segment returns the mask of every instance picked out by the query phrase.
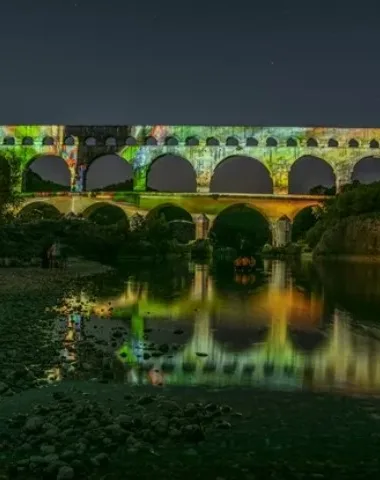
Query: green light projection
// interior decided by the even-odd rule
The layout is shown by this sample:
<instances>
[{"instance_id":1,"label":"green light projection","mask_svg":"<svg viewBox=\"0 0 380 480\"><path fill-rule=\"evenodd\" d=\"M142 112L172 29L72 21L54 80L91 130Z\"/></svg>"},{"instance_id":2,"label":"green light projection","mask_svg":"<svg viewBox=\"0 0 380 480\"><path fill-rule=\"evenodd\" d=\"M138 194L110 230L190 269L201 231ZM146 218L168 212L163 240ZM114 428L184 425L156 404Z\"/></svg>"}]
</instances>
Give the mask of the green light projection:
<instances>
[{"instance_id":1,"label":"green light projection","mask_svg":"<svg viewBox=\"0 0 380 480\"><path fill-rule=\"evenodd\" d=\"M65 144L65 126L15 125L17 126L0 126L0 156L7 160L12 168L18 168L22 174L34 160L42 156L56 156L61 158L65 161L70 172L71 186L71 191L80 191L81 187L80 176L77 170L77 165L78 143L77 139L73 139L73 145L69 145ZM20 178L20 183L16 186L17 190L22 190L22 178Z\"/></svg>"},{"instance_id":2,"label":"green light projection","mask_svg":"<svg viewBox=\"0 0 380 480\"><path fill-rule=\"evenodd\" d=\"M131 134L141 146L126 146L119 154L134 166L134 190L145 191L149 168L154 160L165 154L176 155L184 158L190 162L196 173L198 192L208 192L213 173L220 163L228 157L237 156L248 156L260 161L267 169L273 181L274 193L288 193L288 176L292 165L302 156L311 155L325 160L332 168L341 184L349 182L355 163L365 156L371 156L379 146L380 129L363 129L288 127L256 127L236 126L232 127L194 126L137 126L131 128ZM146 138L155 138L158 146L143 145ZM197 139L198 145L187 145L189 139ZM207 145L210 139L216 140L220 145ZM335 140L339 146L330 146L330 140Z\"/></svg>"},{"instance_id":3,"label":"green light projection","mask_svg":"<svg viewBox=\"0 0 380 480\"><path fill-rule=\"evenodd\" d=\"M370 128L283 127L215 126L178 125L180 126L147 126L130 126L125 128L136 141L136 145L119 146L111 152L118 154L134 168L134 191L146 191L148 170L153 161L164 154L176 155L184 158L190 162L196 172L197 192L208 192L211 179L215 170L222 161L231 156L247 156L256 159L266 167L273 181L275 194L287 194L288 176L292 166L302 156L310 155L326 161L332 168L336 176L338 185L350 182L354 164L366 156L379 156L380 129ZM23 172L36 157L44 155L55 155L64 159L70 171L72 191L83 191L85 170L94 157L110 153L109 148L100 144L80 150L82 144L86 136L96 137L96 127L84 127L79 143L79 137L73 137L73 144L67 145L64 140L71 127L60 125L41 126L37 125L18 125L14 126L0 126L0 155L11 162L17 162ZM145 144L148 137L154 139L155 144ZM54 140L53 145L46 142L49 137ZM84 156L78 161L78 151ZM210 144L209 139L215 140ZM188 139L192 139L191 146Z\"/></svg>"}]
</instances>

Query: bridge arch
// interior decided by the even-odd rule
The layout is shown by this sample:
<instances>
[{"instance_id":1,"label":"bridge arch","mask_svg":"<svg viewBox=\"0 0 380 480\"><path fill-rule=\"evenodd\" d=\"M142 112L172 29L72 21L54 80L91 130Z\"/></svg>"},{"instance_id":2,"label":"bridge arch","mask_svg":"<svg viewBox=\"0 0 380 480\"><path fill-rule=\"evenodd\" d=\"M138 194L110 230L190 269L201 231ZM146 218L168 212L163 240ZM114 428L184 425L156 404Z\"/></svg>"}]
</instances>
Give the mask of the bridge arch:
<instances>
[{"instance_id":1,"label":"bridge arch","mask_svg":"<svg viewBox=\"0 0 380 480\"><path fill-rule=\"evenodd\" d=\"M279 143L279 141L275 138L272 136L270 137L268 137L266 141L266 146L269 147L277 147Z\"/></svg>"},{"instance_id":2,"label":"bridge arch","mask_svg":"<svg viewBox=\"0 0 380 480\"><path fill-rule=\"evenodd\" d=\"M98 190L109 191L133 191L133 168L130 163L119 155L103 153L102 154L95 156L88 164L83 176L83 183L84 191L94 191Z\"/></svg>"},{"instance_id":3,"label":"bridge arch","mask_svg":"<svg viewBox=\"0 0 380 480\"><path fill-rule=\"evenodd\" d=\"M206 146L219 146L220 144L220 142L218 138L211 136L213 137L208 137L206 140Z\"/></svg>"},{"instance_id":4,"label":"bridge arch","mask_svg":"<svg viewBox=\"0 0 380 480\"><path fill-rule=\"evenodd\" d=\"M226 146L235 146L235 147L239 146L239 139L237 137L233 136L229 136L226 140Z\"/></svg>"},{"instance_id":5,"label":"bridge arch","mask_svg":"<svg viewBox=\"0 0 380 480\"><path fill-rule=\"evenodd\" d=\"M146 217L147 221L151 220L160 216L160 215L164 215L166 220L169 222L175 220L187 220L191 222L193 221L192 215L188 211L182 207L171 202L167 202L156 206L148 212Z\"/></svg>"},{"instance_id":6,"label":"bridge arch","mask_svg":"<svg viewBox=\"0 0 380 480\"><path fill-rule=\"evenodd\" d=\"M351 179L353 181L358 181L365 184L371 183L376 181L380 181L380 158L373 156L367 156L359 159L354 165L352 170Z\"/></svg>"},{"instance_id":7,"label":"bridge arch","mask_svg":"<svg viewBox=\"0 0 380 480\"><path fill-rule=\"evenodd\" d=\"M146 189L149 190L165 192L197 192L197 182L195 169L190 161L184 157L178 155L164 154L153 159L147 170L146 177Z\"/></svg>"},{"instance_id":8,"label":"bridge arch","mask_svg":"<svg viewBox=\"0 0 380 480\"><path fill-rule=\"evenodd\" d=\"M270 225L270 219L258 208L253 205L242 203L238 203L224 208L213 220L210 231L210 235L216 245L240 249L240 242L242 238L246 239L246 243L252 245L252 249L260 249L263 245L272 241L272 235Z\"/></svg>"},{"instance_id":9,"label":"bridge arch","mask_svg":"<svg viewBox=\"0 0 380 480\"><path fill-rule=\"evenodd\" d=\"M348 147L351 148L359 148L357 147L361 146L359 142L356 138L351 138L348 142Z\"/></svg>"},{"instance_id":10,"label":"bridge arch","mask_svg":"<svg viewBox=\"0 0 380 480\"><path fill-rule=\"evenodd\" d=\"M227 320L228 314L221 313L216 317L212 315L212 326L214 329L213 335L214 339L226 353L241 353L249 351L254 346L262 343L267 340L269 330L267 326L253 330L242 325L237 325L233 323L229 323Z\"/></svg>"},{"instance_id":11,"label":"bridge arch","mask_svg":"<svg viewBox=\"0 0 380 480\"><path fill-rule=\"evenodd\" d=\"M322 346L327 344L327 340L326 336L323 332L319 331L306 331L293 329L289 329L289 336L291 340L294 347L298 350L305 353L307 352L309 353L313 351L320 350Z\"/></svg>"},{"instance_id":12,"label":"bridge arch","mask_svg":"<svg viewBox=\"0 0 380 480\"><path fill-rule=\"evenodd\" d=\"M22 192L42 191L44 192L53 191L69 191L71 184L71 172L65 160L61 157L57 155L49 155L40 154L32 158L23 166L21 174L22 176Z\"/></svg>"},{"instance_id":13,"label":"bridge arch","mask_svg":"<svg viewBox=\"0 0 380 480\"><path fill-rule=\"evenodd\" d=\"M65 137L64 142L64 144L68 146L72 146L75 145L75 139L72 135L68 135L70 136Z\"/></svg>"},{"instance_id":14,"label":"bridge arch","mask_svg":"<svg viewBox=\"0 0 380 480\"><path fill-rule=\"evenodd\" d=\"M157 143L157 139L153 136L147 136L145 139L144 144L148 146L156 146L158 142Z\"/></svg>"},{"instance_id":15,"label":"bridge arch","mask_svg":"<svg viewBox=\"0 0 380 480\"><path fill-rule=\"evenodd\" d=\"M255 147L259 145L259 144L258 140L254 137L251 136L246 139L246 146L249 147Z\"/></svg>"},{"instance_id":16,"label":"bridge arch","mask_svg":"<svg viewBox=\"0 0 380 480\"><path fill-rule=\"evenodd\" d=\"M233 155L223 159L215 166L210 183L210 192L219 193L256 193L269 194L273 193L273 181L270 173L267 167L259 160L255 158L247 156Z\"/></svg>"},{"instance_id":17,"label":"bridge arch","mask_svg":"<svg viewBox=\"0 0 380 480\"><path fill-rule=\"evenodd\" d=\"M308 138L306 143L307 147L314 148L318 147L318 142L315 138L309 137L311 138Z\"/></svg>"},{"instance_id":18,"label":"bridge arch","mask_svg":"<svg viewBox=\"0 0 380 480\"><path fill-rule=\"evenodd\" d=\"M15 137L11 136L6 136L3 140L3 145L11 146L15 145L16 142Z\"/></svg>"},{"instance_id":19,"label":"bridge arch","mask_svg":"<svg viewBox=\"0 0 380 480\"><path fill-rule=\"evenodd\" d=\"M127 213L118 205L114 203L108 202L104 202L100 201L94 203L85 209L82 213L83 217L94 222L102 225L123 224L127 227L129 226L129 219ZM103 215L101 214L103 209ZM114 211L114 213L108 213Z\"/></svg>"},{"instance_id":20,"label":"bridge arch","mask_svg":"<svg viewBox=\"0 0 380 480\"><path fill-rule=\"evenodd\" d=\"M317 218L314 212L315 212L316 205L310 205L299 210L295 215L292 223L291 238L292 242L296 242L305 239L307 232L317 223Z\"/></svg>"},{"instance_id":21,"label":"bridge arch","mask_svg":"<svg viewBox=\"0 0 380 480\"><path fill-rule=\"evenodd\" d=\"M170 146L177 146L179 144L178 139L174 136L167 136L164 141L165 145Z\"/></svg>"},{"instance_id":22,"label":"bridge arch","mask_svg":"<svg viewBox=\"0 0 380 480\"><path fill-rule=\"evenodd\" d=\"M59 210L59 209L50 203L41 201L33 201L21 207L21 209L17 213L17 217L25 221L30 221L44 219L60 219L63 215Z\"/></svg>"},{"instance_id":23,"label":"bridge arch","mask_svg":"<svg viewBox=\"0 0 380 480\"><path fill-rule=\"evenodd\" d=\"M186 146L199 146L199 138L196 136L191 136L186 138L185 143Z\"/></svg>"},{"instance_id":24,"label":"bridge arch","mask_svg":"<svg viewBox=\"0 0 380 480\"><path fill-rule=\"evenodd\" d=\"M42 143L45 146L51 146L55 145L55 140L54 138L50 136L47 136L43 138Z\"/></svg>"},{"instance_id":25,"label":"bridge arch","mask_svg":"<svg viewBox=\"0 0 380 480\"><path fill-rule=\"evenodd\" d=\"M157 206L150 210L146 216L146 220L148 223L153 220L158 218L162 215L169 224L172 232L173 238L175 238L181 243L187 243L190 241L195 239L195 223L191 214L187 210L180 206L169 202Z\"/></svg>"},{"instance_id":26,"label":"bridge arch","mask_svg":"<svg viewBox=\"0 0 380 480\"><path fill-rule=\"evenodd\" d=\"M325 160L319 157L312 155L305 155L298 158L291 166L288 176L288 190L289 194L308 194L312 188L319 186L330 188L334 187L336 183L336 178L333 167Z\"/></svg>"},{"instance_id":27,"label":"bridge arch","mask_svg":"<svg viewBox=\"0 0 380 480\"><path fill-rule=\"evenodd\" d=\"M133 146L137 145L138 142L137 142L136 138L132 136L128 136L125 140L125 145L129 146Z\"/></svg>"}]
</instances>

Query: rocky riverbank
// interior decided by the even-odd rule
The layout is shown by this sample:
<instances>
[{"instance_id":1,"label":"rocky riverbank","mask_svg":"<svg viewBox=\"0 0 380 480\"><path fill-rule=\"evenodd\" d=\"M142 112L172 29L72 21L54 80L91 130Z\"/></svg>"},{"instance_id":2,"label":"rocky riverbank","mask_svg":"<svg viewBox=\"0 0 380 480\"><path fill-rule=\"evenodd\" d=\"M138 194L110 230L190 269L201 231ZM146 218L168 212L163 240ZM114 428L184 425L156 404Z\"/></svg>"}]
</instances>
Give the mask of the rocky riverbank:
<instances>
[{"instance_id":1,"label":"rocky riverbank","mask_svg":"<svg viewBox=\"0 0 380 480\"><path fill-rule=\"evenodd\" d=\"M350 478L377 479L379 467L378 449L380 445L378 431L380 419L380 403L378 399L354 398L304 393L271 393L246 389L209 390L202 388L141 388L94 382L66 382L58 386L24 392L16 397L3 399L0 412L0 464L4 465L4 478L36 479L43 478L65 479L80 478L117 480L123 477L149 479L183 478L216 479L346 479Z\"/></svg>"},{"instance_id":2,"label":"rocky riverbank","mask_svg":"<svg viewBox=\"0 0 380 480\"><path fill-rule=\"evenodd\" d=\"M51 285L53 289L60 289L66 285L71 280L109 272L113 270L110 266L104 265L97 262L85 260L77 257L73 257L68 260L67 268L63 269L43 269L38 266L16 267L4 267L0 268L0 295L6 293L13 293L22 296L23 292L38 291L44 291L47 285Z\"/></svg>"},{"instance_id":3,"label":"rocky riverbank","mask_svg":"<svg viewBox=\"0 0 380 480\"><path fill-rule=\"evenodd\" d=\"M124 376L119 376L113 367L114 352L130 333L127 327L110 326L110 337L100 343L90 327L93 320L86 320L87 335L74 344L67 340L65 328L57 328L59 311L69 313L65 298L78 298L74 309L85 309L79 295L82 289L90 289L97 282L93 275L108 271L98 265L78 263L64 271L22 270L0 270L1 285L0 292L0 478L7 479L87 479L117 480L124 477L144 479L191 478L222 480L235 479L252 480L256 479L377 478L380 465L378 454L380 443L380 401L373 398L351 398L324 394L272 392L241 388L211 389L196 387L135 387L124 384ZM160 355L171 355L170 341ZM145 331L145 338L148 343L151 332ZM69 356L62 353L64 343Z\"/></svg>"}]
</instances>

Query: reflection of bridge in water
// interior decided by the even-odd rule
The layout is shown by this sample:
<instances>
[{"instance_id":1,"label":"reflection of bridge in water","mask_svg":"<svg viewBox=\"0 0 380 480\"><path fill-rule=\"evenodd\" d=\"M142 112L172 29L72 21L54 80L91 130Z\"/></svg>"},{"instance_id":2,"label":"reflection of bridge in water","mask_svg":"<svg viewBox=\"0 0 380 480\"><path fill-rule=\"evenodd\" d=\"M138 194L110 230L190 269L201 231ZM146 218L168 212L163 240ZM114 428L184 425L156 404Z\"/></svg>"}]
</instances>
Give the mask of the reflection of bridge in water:
<instances>
[{"instance_id":1,"label":"reflection of bridge in water","mask_svg":"<svg viewBox=\"0 0 380 480\"><path fill-rule=\"evenodd\" d=\"M247 385L252 384L277 384L294 388L307 385L314 388L325 387L366 390L380 389L380 343L352 332L349 315L337 309L333 310L332 321L324 335L313 327L314 320L321 319L323 311L322 300L312 297L305 306L305 295L297 290L286 270L285 264L281 262L272 262L272 280L269 286L257 300L263 304L272 305L269 326L261 342L257 342L244 351L233 352L215 340L211 326L210 310L200 310L195 314L193 335L183 350L178 352L170 359L157 358L139 361L136 357L136 361L144 369L156 371L156 381L171 384ZM210 294L210 279L204 270L198 270L199 280L194 282L193 293L207 298ZM301 313L305 314L303 330L292 328L292 312L297 312L297 303ZM305 351L297 344L303 335L306 341L319 336L319 344L311 351ZM267 296L267 304L263 297Z\"/></svg>"},{"instance_id":2,"label":"reflection of bridge in water","mask_svg":"<svg viewBox=\"0 0 380 480\"><path fill-rule=\"evenodd\" d=\"M324 299L315 293L309 294L296 286L285 263L274 260L263 266L270 278L267 284L259 288L246 298L246 304L242 307L241 299L219 294L207 267L195 266L191 293L176 299L169 303L152 299L148 286L129 281L126 292L118 298L107 299L104 303L92 303L82 299L87 306L88 311L101 315L108 310L110 301L113 309L112 317L132 318L131 334L127 341L117 352L120 359L129 365L130 381L141 383L225 385L277 385L300 388L306 385L311 388L328 387L358 390L380 390L380 343L375 339L358 334L352 329L349 314L336 309L329 315L326 311ZM147 344L144 340L144 329L147 323L154 328L162 326L160 319L180 321L191 316L194 320L192 334L183 348L169 355L147 358ZM221 322L224 313L229 319L229 327L238 329L244 323L243 335L256 337L246 349L234 347L217 339L219 330L223 329ZM320 328L323 318L329 317L329 322L322 333ZM248 325L247 318L248 312L252 320Z\"/></svg>"}]
</instances>

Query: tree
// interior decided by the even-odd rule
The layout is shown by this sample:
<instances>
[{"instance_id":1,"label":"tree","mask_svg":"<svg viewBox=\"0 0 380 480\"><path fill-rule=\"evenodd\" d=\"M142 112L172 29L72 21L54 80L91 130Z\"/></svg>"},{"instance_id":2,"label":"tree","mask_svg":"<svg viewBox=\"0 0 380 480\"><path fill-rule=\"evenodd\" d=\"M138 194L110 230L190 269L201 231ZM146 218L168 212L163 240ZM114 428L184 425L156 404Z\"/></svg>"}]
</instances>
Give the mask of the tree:
<instances>
[{"instance_id":1,"label":"tree","mask_svg":"<svg viewBox=\"0 0 380 480\"><path fill-rule=\"evenodd\" d=\"M309 190L309 194L314 195L335 195L336 193L336 188L335 186L331 187L327 187L322 185L318 185L314 187L313 187Z\"/></svg>"},{"instance_id":2,"label":"tree","mask_svg":"<svg viewBox=\"0 0 380 480\"><path fill-rule=\"evenodd\" d=\"M309 207L300 211L296 216L293 223L292 230L292 241L297 242L295 241L303 240L306 236L307 232L316 224L317 220L316 212L314 207Z\"/></svg>"},{"instance_id":3,"label":"tree","mask_svg":"<svg viewBox=\"0 0 380 480\"><path fill-rule=\"evenodd\" d=\"M20 179L19 168L19 162L13 158L7 159L3 157L0 157L0 222L2 223L7 222L14 218L14 209L20 204L21 200L16 194L16 187L19 183Z\"/></svg>"},{"instance_id":4,"label":"tree","mask_svg":"<svg viewBox=\"0 0 380 480\"><path fill-rule=\"evenodd\" d=\"M70 186L58 184L49 180L44 180L40 175L28 168L25 174L25 187L28 192L55 192L70 191Z\"/></svg>"},{"instance_id":5,"label":"tree","mask_svg":"<svg viewBox=\"0 0 380 480\"><path fill-rule=\"evenodd\" d=\"M307 234L307 242L312 248L316 245L323 234L328 229L344 218L366 214L380 213L380 182L375 182L370 184L359 184L357 183L352 186L348 186L340 193L334 197L326 201L323 208L319 212L319 217L318 221L313 228L311 228Z\"/></svg>"},{"instance_id":6,"label":"tree","mask_svg":"<svg viewBox=\"0 0 380 480\"><path fill-rule=\"evenodd\" d=\"M163 253L167 250L167 247L172 238L170 226L163 215L158 218L153 218L147 222L147 238L151 243L156 245L158 250Z\"/></svg>"}]
</instances>

